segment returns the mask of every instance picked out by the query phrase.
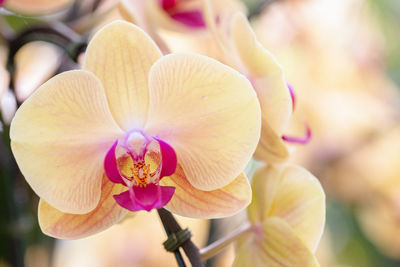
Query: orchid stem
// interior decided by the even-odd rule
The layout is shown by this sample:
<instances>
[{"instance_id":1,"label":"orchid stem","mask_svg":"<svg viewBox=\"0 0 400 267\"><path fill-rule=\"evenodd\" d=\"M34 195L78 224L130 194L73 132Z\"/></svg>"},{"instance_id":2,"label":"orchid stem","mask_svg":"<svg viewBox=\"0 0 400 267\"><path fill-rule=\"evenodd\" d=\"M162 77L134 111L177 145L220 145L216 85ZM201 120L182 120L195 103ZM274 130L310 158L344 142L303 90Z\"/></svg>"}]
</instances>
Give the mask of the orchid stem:
<instances>
[{"instance_id":1,"label":"orchid stem","mask_svg":"<svg viewBox=\"0 0 400 267\"><path fill-rule=\"evenodd\" d=\"M243 225L232 232L226 236L212 243L206 247L201 249L200 252L201 259L204 261L218 254L233 242L237 240L238 238L248 234L249 232L253 231L253 227L249 224L251 223L245 223L247 224Z\"/></svg>"},{"instance_id":2,"label":"orchid stem","mask_svg":"<svg viewBox=\"0 0 400 267\"><path fill-rule=\"evenodd\" d=\"M174 251L174 254L177 261L179 267L186 267L186 266L182 257L181 253L180 253L179 249L178 249ZM161 216L159 209L158 211L159 215L163 225L165 231L167 235L167 236L171 235L171 231L169 229L165 220L163 220L162 215Z\"/></svg>"},{"instance_id":3,"label":"orchid stem","mask_svg":"<svg viewBox=\"0 0 400 267\"><path fill-rule=\"evenodd\" d=\"M193 243L191 239L186 240L181 246L190 262L193 267L203 267L202 259L201 259L199 250L197 246ZM169 235L172 233L177 233L182 230L182 229L176 220L170 212L164 209L157 209L158 213L161 220L166 231L167 235ZM179 266L186 266L184 265L180 265L176 252L176 250L179 254L179 250L177 250L176 249L175 253Z\"/></svg>"}]
</instances>

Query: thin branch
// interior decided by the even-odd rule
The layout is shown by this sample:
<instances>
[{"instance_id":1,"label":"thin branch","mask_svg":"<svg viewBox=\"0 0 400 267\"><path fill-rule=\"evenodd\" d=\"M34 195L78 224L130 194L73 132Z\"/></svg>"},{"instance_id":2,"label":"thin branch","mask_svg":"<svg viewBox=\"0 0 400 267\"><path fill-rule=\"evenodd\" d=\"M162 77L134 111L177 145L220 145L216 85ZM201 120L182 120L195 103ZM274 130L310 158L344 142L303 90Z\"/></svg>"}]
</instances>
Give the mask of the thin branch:
<instances>
[{"instance_id":1,"label":"thin branch","mask_svg":"<svg viewBox=\"0 0 400 267\"><path fill-rule=\"evenodd\" d=\"M202 260L204 261L216 255L226 248L226 247L239 238L243 236L248 234L249 232L253 231L253 227L249 224L251 223L245 223L247 224L243 225L226 236L212 243L206 247L200 250L200 255Z\"/></svg>"}]
</instances>

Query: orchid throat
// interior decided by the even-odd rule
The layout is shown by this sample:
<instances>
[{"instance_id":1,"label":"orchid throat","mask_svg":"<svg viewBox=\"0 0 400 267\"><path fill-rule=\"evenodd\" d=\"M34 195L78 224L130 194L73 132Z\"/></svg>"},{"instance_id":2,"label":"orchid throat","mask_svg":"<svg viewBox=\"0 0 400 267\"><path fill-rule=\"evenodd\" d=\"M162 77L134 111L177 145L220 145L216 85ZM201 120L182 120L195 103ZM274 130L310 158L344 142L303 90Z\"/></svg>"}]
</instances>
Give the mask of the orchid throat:
<instances>
[{"instance_id":1,"label":"orchid throat","mask_svg":"<svg viewBox=\"0 0 400 267\"><path fill-rule=\"evenodd\" d=\"M131 211L159 209L167 204L171 199L175 191L175 187L165 186L160 186L159 182L163 177L173 175L177 166L177 157L173 148L167 143L156 137L151 137L147 136L140 131L130 131L120 140L116 140L107 153L104 162L105 173L111 182L123 184L128 190L118 195L114 195L114 198L119 205Z\"/></svg>"}]
</instances>

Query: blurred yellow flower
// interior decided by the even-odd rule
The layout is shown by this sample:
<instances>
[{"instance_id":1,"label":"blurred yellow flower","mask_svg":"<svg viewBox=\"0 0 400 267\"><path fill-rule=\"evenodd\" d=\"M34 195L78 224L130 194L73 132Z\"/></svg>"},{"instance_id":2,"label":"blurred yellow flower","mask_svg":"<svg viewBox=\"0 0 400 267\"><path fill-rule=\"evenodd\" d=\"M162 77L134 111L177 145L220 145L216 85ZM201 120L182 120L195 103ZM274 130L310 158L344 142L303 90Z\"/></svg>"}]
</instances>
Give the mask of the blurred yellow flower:
<instances>
[{"instance_id":1,"label":"blurred yellow flower","mask_svg":"<svg viewBox=\"0 0 400 267\"><path fill-rule=\"evenodd\" d=\"M104 267L116 266L121 267L141 266L146 267L176 267L177 263L173 254L165 250L162 244L165 239L166 235L162 226L159 221L156 210L149 213L139 213L135 214L134 219L125 220L108 230L96 235L86 238L78 240L59 240L56 245L52 264L51 267L85 267L89 266ZM209 226L209 221L176 216L177 221L183 226L188 227L194 235L192 239L195 244L199 246L204 246L207 241ZM191 264L184 258L187 267Z\"/></svg>"},{"instance_id":2,"label":"blurred yellow flower","mask_svg":"<svg viewBox=\"0 0 400 267\"><path fill-rule=\"evenodd\" d=\"M254 174L252 182L253 196L252 202L248 208L248 217L252 226L252 230L249 235L241 237L238 242L237 255L234 266L238 267L245 266L267 266L319 266L314 254L322 234L325 222L325 194L319 182L313 175L303 168L293 165L263 167Z\"/></svg>"},{"instance_id":3,"label":"blurred yellow flower","mask_svg":"<svg viewBox=\"0 0 400 267\"><path fill-rule=\"evenodd\" d=\"M290 155L289 147L286 142L282 138L290 120L293 110L295 100L290 87L285 79L282 68L273 55L258 42L254 33L245 16L238 12L226 18L226 21L218 23L213 19L215 15L210 1L205 1L206 5L205 9L206 21L210 30L214 35L215 41L219 44L223 57L223 62L235 68L248 77L252 84L257 94L262 110L262 129L260 142L256 151L255 157L266 162L273 163L286 161ZM308 136L305 141L310 137Z\"/></svg>"},{"instance_id":4,"label":"blurred yellow flower","mask_svg":"<svg viewBox=\"0 0 400 267\"><path fill-rule=\"evenodd\" d=\"M171 31L190 33L192 36L194 32L205 31L207 30L204 14L204 0L150 0L146 1L134 0L122 0L121 3L120 8L124 16L130 20L133 19L139 24L150 23L152 28L160 28ZM213 1L211 4L215 12L214 21L220 21L224 17L238 11L246 12L246 7L242 2L237 0L221 0L217 1Z\"/></svg>"},{"instance_id":5,"label":"blurred yellow flower","mask_svg":"<svg viewBox=\"0 0 400 267\"><path fill-rule=\"evenodd\" d=\"M110 227L126 215L127 211L149 210L166 206L171 212L190 217L213 218L232 215L248 205L251 193L247 179L242 172L255 149L260 135L260 110L256 95L247 79L234 70L210 58L191 54L173 54L163 57L151 39L137 27L125 22L117 21L106 26L96 34L88 45L83 70L65 72L52 78L38 89L19 109L11 125L10 133L12 149L21 171L32 188L41 198L39 206L39 224L46 234L61 238L77 238L89 235Z\"/></svg>"},{"instance_id":6,"label":"blurred yellow flower","mask_svg":"<svg viewBox=\"0 0 400 267\"><path fill-rule=\"evenodd\" d=\"M27 98L41 85L51 77L52 77L60 65L63 54L60 48L52 44L41 41L34 41L36 42L31 42L21 47L16 54L14 59L15 63L14 89L19 102L23 102Z\"/></svg>"},{"instance_id":7,"label":"blurred yellow flower","mask_svg":"<svg viewBox=\"0 0 400 267\"><path fill-rule=\"evenodd\" d=\"M29 15L39 15L51 13L59 11L69 6L74 1L70 0L56 0L58 1L50 0L4 0L3 5L6 8L17 13Z\"/></svg>"}]
</instances>

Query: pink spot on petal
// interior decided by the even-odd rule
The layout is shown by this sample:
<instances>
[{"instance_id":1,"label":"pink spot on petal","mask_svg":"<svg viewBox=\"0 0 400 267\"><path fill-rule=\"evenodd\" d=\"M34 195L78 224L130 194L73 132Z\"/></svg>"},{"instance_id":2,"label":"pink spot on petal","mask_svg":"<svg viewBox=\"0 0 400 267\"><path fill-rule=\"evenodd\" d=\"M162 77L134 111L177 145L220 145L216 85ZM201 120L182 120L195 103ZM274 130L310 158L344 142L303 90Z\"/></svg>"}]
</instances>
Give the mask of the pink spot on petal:
<instances>
[{"instance_id":1,"label":"pink spot on petal","mask_svg":"<svg viewBox=\"0 0 400 267\"><path fill-rule=\"evenodd\" d=\"M194 10L196 11L190 11L172 14L169 16L175 20L186 26L196 28L203 28L206 26L203 17L202 13L200 11Z\"/></svg>"},{"instance_id":2,"label":"pink spot on petal","mask_svg":"<svg viewBox=\"0 0 400 267\"><path fill-rule=\"evenodd\" d=\"M283 135L282 138L285 141L290 143L303 144L307 144L311 139L312 135L311 130L308 124L306 123L305 122L306 132L306 133L304 137L294 137Z\"/></svg>"},{"instance_id":3,"label":"pink spot on petal","mask_svg":"<svg viewBox=\"0 0 400 267\"><path fill-rule=\"evenodd\" d=\"M118 144L118 140L117 139L107 153L104 162L104 166L105 172L110 181L114 183L120 183L125 185L125 182L122 180L121 175L118 169L118 165L115 153L116 148Z\"/></svg>"},{"instance_id":4,"label":"pink spot on petal","mask_svg":"<svg viewBox=\"0 0 400 267\"><path fill-rule=\"evenodd\" d=\"M153 209L158 209L164 207L171 199L175 191L175 187L165 186L161 186L154 184L149 184L145 187L133 187L126 191L118 195L114 195L114 198L119 205L131 211L135 211L144 210L149 211Z\"/></svg>"}]
</instances>

